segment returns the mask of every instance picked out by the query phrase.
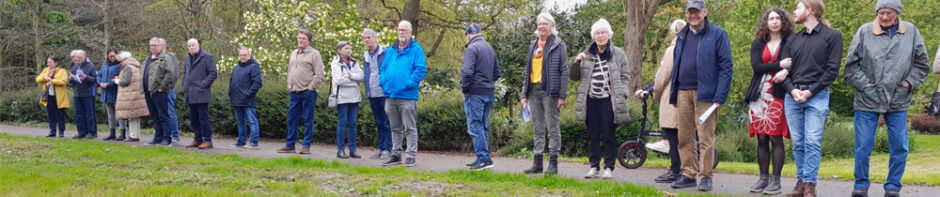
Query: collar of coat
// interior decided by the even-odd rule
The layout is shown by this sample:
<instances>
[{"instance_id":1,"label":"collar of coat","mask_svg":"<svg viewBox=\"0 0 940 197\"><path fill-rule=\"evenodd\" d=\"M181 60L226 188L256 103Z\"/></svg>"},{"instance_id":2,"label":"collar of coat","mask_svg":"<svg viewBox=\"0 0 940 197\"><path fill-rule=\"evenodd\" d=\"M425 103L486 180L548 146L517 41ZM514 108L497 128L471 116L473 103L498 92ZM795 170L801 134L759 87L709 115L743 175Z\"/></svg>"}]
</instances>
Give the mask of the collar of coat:
<instances>
[{"instance_id":1,"label":"collar of coat","mask_svg":"<svg viewBox=\"0 0 940 197\"><path fill-rule=\"evenodd\" d=\"M546 39L546 44L543 50L543 53L547 53L555 48L561 43L564 42L554 34L550 34ZM530 49L531 47L533 54L537 47L538 39L537 37L535 40L531 41L530 45Z\"/></svg>"},{"instance_id":2,"label":"collar of coat","mask_svg":"<svg viewBox=\"0 0 940 197\"><path fill-rule=\"evenodd\" d=\"M887 33L881 27L877 18L873 21L872 26L872 28L871 28L874 35L879 35ZM902 34L906 33L908 31L899 16L897 20L898 29L897 33Z\"/></svg>"},{"instance_id":3,"label":"collar of coat","mask_svg":"<svg viewBox=\"0 0 940 197\"><path fill-rule=\"evenodd\" d=\"M706 16L704 19L704 23L702 29L697 31L698 32L707 32L709 25L710 27L710 22L708 17ZM691 31L691 25L688 25L688 24L676 35L682 35L683 37L688 34L687 33Z\"/></svg>"},{"instance_id":4,"label":"collar of coat","mask_svg":"<svg viewBox=\"0 0 940 197\"><path fill-rule=\"evenodd\" d=\"M471 38L465 46L465 48L468 48L471 44L480 40L484 40L482 35L481 35Z\"/></svg>"},{"instance_id":5,"label":"collar of coat","mask_svg":"<svg viewBox=\"0 0 940 197\"><path fill-rule=\"evenodd\" d=\"M200 61L202 57L204 57L206 53L206 52L201 49L194 54L188 54L189 60L191 60L190 64L195 64L195 63Z\"/></svg>"}]
</instances>

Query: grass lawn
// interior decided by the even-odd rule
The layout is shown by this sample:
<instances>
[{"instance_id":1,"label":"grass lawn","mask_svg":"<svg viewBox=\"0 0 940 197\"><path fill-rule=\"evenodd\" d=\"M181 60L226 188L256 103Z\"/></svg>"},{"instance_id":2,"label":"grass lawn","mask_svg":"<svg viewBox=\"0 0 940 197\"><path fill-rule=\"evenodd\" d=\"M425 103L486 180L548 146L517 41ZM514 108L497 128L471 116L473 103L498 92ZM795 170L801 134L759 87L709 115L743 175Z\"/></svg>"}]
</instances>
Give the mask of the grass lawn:
<instances>
[{"instance_id":1,"label":"grass lawn","mask_svg":"<svg viewBox=\"0 0 940 197\"><path fill-rule=\"evenodd\" d=\"M358 167L339 162L329 162L298 157L268 159L250 158L232 155L200 154L163 147L141 147L80 140L54 139L0 134L0 192L6 196L247 196L297 196L304 195L327 196L413 196L648 196L672 196L676 195L649 187L609 181L581 181L576 179L553 176L529 176L511 173L478 172L465 170L456 170L442 173L412 170L401 167L388 168ZM701 196L710 194L679 194Z\"/></svg>"},{"instance_id":2,"label":"grass lawn","mask_svg":"<svg viewBox=\"0 0 940 197\"><path fill-rule=\"evenodd\" d=\"M940 159L940 136L932 135L919 135L915 142L918 147L918 152L909 153L902 183L909 184L940 186L940 167L937 163ZM820 164L819 177L827 179L854 180L854 158L834 159L826 159L824 158ZM884 182L887 176L889 155L884 153L878 154L872 154L870 169L870 179L875 182ZM718 171L735 173L754 174L759 174L758 163L733 162L721 161L717 168ZM668 157L652 156L657 153L650 152L651 155L644 165L646 167L658 167L667 168L669 165ZM790 161L786 162L782 172L783 176L795 177L796 166ZM573 161L578 161L587 162L586 158L578 158Z\"/></svg>"}]
</instances>

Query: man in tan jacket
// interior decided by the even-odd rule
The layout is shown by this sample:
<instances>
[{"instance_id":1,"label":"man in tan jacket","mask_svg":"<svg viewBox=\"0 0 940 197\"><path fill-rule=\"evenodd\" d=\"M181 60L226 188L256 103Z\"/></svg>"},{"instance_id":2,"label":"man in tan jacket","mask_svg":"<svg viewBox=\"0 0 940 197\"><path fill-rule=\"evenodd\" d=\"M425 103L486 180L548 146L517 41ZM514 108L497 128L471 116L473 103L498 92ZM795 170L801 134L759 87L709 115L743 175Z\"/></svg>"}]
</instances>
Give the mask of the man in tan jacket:
<instances>
[{"instance_id":1,"label":"man in tan jacket","mask_svg":"<svg viewBox=\"0 0 940 197\"><path fill-rule=\"evenodd\" d=\"M325 75L323 61L319 52L309 45L313 34L308 30L302 29L298 31L297 37L298 49L293 51L290 55L287 80L288 88L290 92L290 101L288 115L288 134L285 146L277 150L280 153L295 153L295 146L298 136L298 127L301 116L304 118L304 137L300 154L310 154L310 144L313 138L314 116L316 100L318 93L318 89L323 80Z\"/></svg>"}]
</instances>

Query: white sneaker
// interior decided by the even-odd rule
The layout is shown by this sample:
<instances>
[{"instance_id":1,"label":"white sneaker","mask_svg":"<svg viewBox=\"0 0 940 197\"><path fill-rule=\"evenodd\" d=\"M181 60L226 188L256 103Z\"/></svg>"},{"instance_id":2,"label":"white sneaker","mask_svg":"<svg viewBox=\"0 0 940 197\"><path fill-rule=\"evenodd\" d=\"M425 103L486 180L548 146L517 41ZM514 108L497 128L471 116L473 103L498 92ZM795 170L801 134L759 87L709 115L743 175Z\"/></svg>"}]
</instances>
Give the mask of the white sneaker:
<instances>
[{"instance_id":1,"label":"white sneaker","mask_svg":"<svg viewBox=\"0 0 940 197\"><path fill-rule=\"evenodd\" d=\"M653 151L663 153L668 153L669 151L669 146L664 143L662 140L654 143L645 144L647 148L652 150Z\"/></svg>"},{"instance_id":2,"label":"white sneaker","mask_svg":"<svg viewBox=\"0 0 940 197\"><path fill-rule=\"evenodd\" d=\"M612 179L612 170L610 169L605 169L603 172L603 174L601 176L602 179Z\"/></svg>"},{"instance_id":3,"label":"white sneaker","mask_svg":"<svg viewBox=\"0 0 940 197\"><path fill-rule=\"evenodd\" d=\"M597 178L599 175L599 169L597 168L591 168L589 172L583 177L587 179Z\"/></svg>"}]
</instances>

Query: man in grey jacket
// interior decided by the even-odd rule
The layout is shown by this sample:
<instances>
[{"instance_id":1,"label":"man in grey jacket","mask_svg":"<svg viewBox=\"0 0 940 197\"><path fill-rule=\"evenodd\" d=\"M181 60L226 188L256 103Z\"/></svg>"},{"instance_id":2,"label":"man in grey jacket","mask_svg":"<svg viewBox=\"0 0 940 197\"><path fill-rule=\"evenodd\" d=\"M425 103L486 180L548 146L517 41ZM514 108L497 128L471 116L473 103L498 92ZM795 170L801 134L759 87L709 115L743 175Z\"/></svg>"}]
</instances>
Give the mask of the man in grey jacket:
<instances>
[{"instance_id":1,"label":"man in grey jacket","mask_svg":"<svg viewBox=\"0 0 940 197\"><path fill-rule=\"evenodd\" d=\"M489 122L488 117L494 102L494 85L500 77L501 73L495 51L489 43L483 38L481 27L477 24L471 24L465 32L467 43L462 62L461 77L460 83L462 91L465 95L464 106L469 134L472 138L472 144L476 154L476 160L468 165L472 170L481 170L493 167L494 165L490 157L488 146Z\"/></svg>"},{"instance_id":2,"label":"man in grey jacket","mask_svg":"<svg viewBox=\"0 0 940 197\"><path fill-rule=\"evenodd\" d=\"M185 57L183 82L184 96L184 101L189 107L189 111L191 127L195 134L194 141L185 147L192 148L206 149L213 147L211 140L212 133L208 110L208 106L212 99L211 88L214 81L217 77L217 66L213 55L201 49L200 42L196 39L189 39L187 42L188 55Z\"/></svg>"},{"instance_id":3,"label":"man in grey jacket","mask_svg":"<svg viewBox=\"0 0 940 197\"><path fill-rule=\"evenodd\" d=\"M911 93L924 82L929 71L929 60L923 40L917 28L911 23L898 19L898 15L902 13L902 6L898 0L879 0L876 6L877 17L875 21L864 25L858 29L851 44L845 62L844 78L849 85L855 87L854 103L855 113L854 117L855 141L855 186L851 196L866 196L870 183L869 176L869 163L879 116L883 115L886 123L890 150L889 173L884 186L886 196L898 196L902 186L900 182L903 174L909 149L907 121L907 112L911 102Z\"/></svg>"},{"instance_id":4,"label":"man in grey jacket","mask_svg":"<svg viewBox=\"0 0 940 197\"><path fill-rule=\"evenodd\" d=\"M368 99L375 122L378 140L377 147L379 151L370 157L370 159L387 159L391 153L392 142L391 141L391 131L389 119L385 111L385 100L384 93L380 85L380 75L379 68L384 60L385 54L385 49L377 43L377 34L374 29L366 28L362 34L367 50L364 52L363 57L365 92Z\"/></svg>"}]
</instances>

